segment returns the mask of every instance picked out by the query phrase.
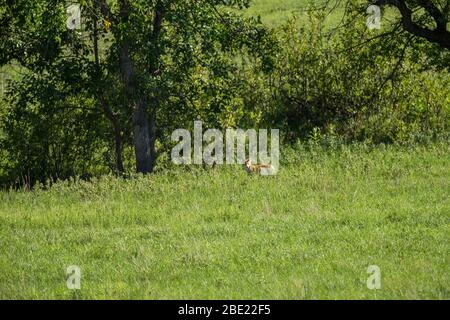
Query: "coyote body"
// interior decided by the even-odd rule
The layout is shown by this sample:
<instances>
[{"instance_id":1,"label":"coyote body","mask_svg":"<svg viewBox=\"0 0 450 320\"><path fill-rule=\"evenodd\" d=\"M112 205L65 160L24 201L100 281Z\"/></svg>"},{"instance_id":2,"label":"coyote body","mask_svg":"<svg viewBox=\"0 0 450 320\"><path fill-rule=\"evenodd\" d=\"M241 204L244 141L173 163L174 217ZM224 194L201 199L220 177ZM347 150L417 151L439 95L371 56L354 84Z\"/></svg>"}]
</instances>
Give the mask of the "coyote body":
<instances>
[{"instance_id":1,"label":"coyote body","mask_svg":"<svg viewBox=\"0 0 450 320\"><path fill-rule=\"evenodd\" d=\"M248 173L252 173L266 175L271 175L271 174L274 170L274 169L272 165L263 164L255 165L252 164L250 159L247 159L244 164L244 168Z\"/></svg>"}]
</instances>

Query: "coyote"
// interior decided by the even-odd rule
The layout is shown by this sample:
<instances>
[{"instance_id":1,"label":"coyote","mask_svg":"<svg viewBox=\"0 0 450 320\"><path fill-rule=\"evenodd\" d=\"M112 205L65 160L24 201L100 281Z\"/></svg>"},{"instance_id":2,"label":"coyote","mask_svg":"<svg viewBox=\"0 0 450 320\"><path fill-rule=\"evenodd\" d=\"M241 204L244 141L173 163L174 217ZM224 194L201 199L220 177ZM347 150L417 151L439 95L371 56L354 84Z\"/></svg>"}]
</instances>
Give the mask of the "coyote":
<instances>
[{"instance_id":1,"label":"coyote","mask_svg":"<svg viewBox=\"0 0 450 320\"><path fill-rule=\"evenodd\" d=\"M253 165L250 159L248 159L245 161L244 168L248 173L253 173L265 175L272 175L272 172L274 172L274 168L272 165L262 164L257 165Z\"/></svg>"}]
</instances>

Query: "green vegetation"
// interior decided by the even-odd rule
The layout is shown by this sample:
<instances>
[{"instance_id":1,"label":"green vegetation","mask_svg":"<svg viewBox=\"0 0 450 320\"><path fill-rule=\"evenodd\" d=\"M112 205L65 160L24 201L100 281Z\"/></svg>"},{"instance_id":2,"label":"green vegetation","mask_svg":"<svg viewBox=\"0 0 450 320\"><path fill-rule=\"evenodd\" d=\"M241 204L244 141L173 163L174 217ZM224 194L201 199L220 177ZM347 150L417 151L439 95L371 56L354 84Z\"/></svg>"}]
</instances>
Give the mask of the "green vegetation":
<instances>
[{"instance_id":1,"label":"green vegetation","mask_svg":"<svg viewBox=\"0 0 450 320\"><path fill-rule=\"evenodd\" d=\"M47 191L21 192L4 192L0 194L0 271L0 298L81 298L152 298L203 299L222 298L271 299L355 298L384 299L450 298L448 234L450 213L448 167L449 160L448 145L408 148L345 146L331 153L316 147L285 150L280 173L275 177L248 176L240 167L224 166L206 170L191 168L125 180L105 176L95 183L79 182L60 182ZM66 267L77 264L82 270L81 292L73 292L66 288ZM379 265L382 275L382 289L370 291L366 286L368 265Z\"/></svg>"},{"instance_id":2,"label":"green vegetation","mask_svg":"<svg viewBox=\"0 0 450 320\"><path fill-rule=\"evenodd\" d=\"M205 128L281 128L284 143L291 144L318 134L336 136L346 142L415 144L447 139L450 95L449 50L429 39L408 33L398 25L399 14L383 21L383 30L369 31L366 25L366 4L361 1L345 1L345 14L340 14L344 3L322 7L323 3L255 2L255 7L247 8L249 0L236 0L223 7L218 0L202 0L193 7L185 1L158 0L150 5L144 1L117 1L95 0L83 2L81 29L71 30L66 27L66 1L55 0L52 6L46 1L22 0L13 4L5 2L0 13L5 26L0 43L0 65L19 64L20 75L10 82L0 105L0 187L21 186L76 177L98 177L104 174L137 172L149 173L159 166L165 166L171 146L170 135L175 128L190 128L194 119L203 120ZM270 27L259 22L253 15L282 14L286 7L303 14ZM330 28L336 18L340 21L339 28ZM432 16L423 15L425 28ZM238 11L245 7L243 17Z\"/></svg>"},{"instance_id":3,"label":"green vegetation","mask_svg":"<svg viewBox=\"0 0 450 320\"><path fill-rule=\"evenodd\" d=\"M0 0L0 69L10 81L1 83L0 99L0 299L149 299L325 299L450 299L449 259L450 177L449 129L450 109L450 35L447 25L450 7L437 0L420 9L421 2L406 0L415 15L407 27L398 22L407 12L384 6L382 30L367 30L367 1L339 1L340 6L319 7L324 2L300 0L256 0L247 8L248 0L231 0L225 8L220 0L131 0L82 0L82 29L67 29L66 0ZM239 166L176 166L170 161L171 133L178 128L192 129L193 120L202 120L204 128L279 128L282 136L281 169L275 177L249 175ZM74 265L82 268L81 290L68 290L66 268ZM367 289L368 266L381 267L381 290ZM420 35L409 32L420 25Z\"/></svg>"},{"instance_id":4,"label":"green vegetation","mask_svg":"<svg viewBox=\"0 0 450 320\"><path fill-rule=\"evenodd\" d=\"M52 6L46 1L22 1L4 5L5 31L0 42L0 65L16 64L19 71L7 87L7 93L0 103L0 187L20 186L79 177L99 177L105 174L149 173L167 165L167 154L173 145L170 138L173 129L191 127L194 119L202 120L205 128L280 128L284 144L292 144L318 134L334 136L345 142L416 144L448 139L450 106L449 73L450 50L424 38L407 33L398 23L399 14L384 17L382 30L368 31L366 5L363 1L345 1L345 11L333 1L325 8L322 3L290 2L255 2L255 7L246 8L247 0L231 1L225 9L218 0L203 0L192 7L184 0L159 0L151 5L144 1L118 1L94 0L83 2L81 29L71 30L66 27L66 1L58 0ZM286 13L283 23L261 24L253 15L285 14L284 7L301 14L291 18ZM243 16L238 10L244 8Z\"/></svg>"},{"instance_id":5,"label":"green vegetation","mask_svg":"<svg viewBox=\"0 0 450 320\"><path fill-rule=\"evenodd\" d=\"M260 16L265 24L272 25L278 25L282 24L294 14L298 14L308 7L308 0L282 0L278 1L264 0L253 0L251 6L245 12L250 16Z\"/></svg>"},{"instance_id":6,"label":"green vegetation","mask_svg":"<svg viewBox=\"0 0 450 320\"><path fill-rule=\"evenodd\" d=\"M264 24L274 27L282 25L289 19L290 19L294 16L303 16L307 21L306 12L312 8L326 2L324 1L298 0L253 0L250 7L245 12L246 15L251 16L260 16ZM330 16L327 16L326 23L330 26L336 25L341 17L341 8L338 8L338 10L330 12Z\"/></svg>"}]
</instances>

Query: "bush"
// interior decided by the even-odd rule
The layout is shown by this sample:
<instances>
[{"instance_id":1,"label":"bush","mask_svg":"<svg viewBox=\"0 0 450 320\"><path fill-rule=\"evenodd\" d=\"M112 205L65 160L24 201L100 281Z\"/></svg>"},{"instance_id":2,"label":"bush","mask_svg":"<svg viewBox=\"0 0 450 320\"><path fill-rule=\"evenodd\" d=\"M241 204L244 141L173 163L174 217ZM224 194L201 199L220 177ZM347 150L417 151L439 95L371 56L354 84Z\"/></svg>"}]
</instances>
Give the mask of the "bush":
<instances>
[{"instance_id":1,"label":"bush","mask_svg":"<svg viewBox=\"0 0 450 320\"><path fill-rule=\"evenodd\" d=\"M449 71L426 68L418 63L417 52L408 45L408 39L396 37L365 43L374 34L367 34L365 24L358 25L357 21L343 29L339 29L331 33L323 28L322 17L311 14L308 26L299 27L299 19L293 19L280 30L279 40L283 45L277 59L275 71L268 76L258 75L254 81L258 85L248 86L247 101L258 102L266 126L281 128L287 141L294 141L299 138L306 139L319 133L341 137L345 142L358 141L366 141L374 143L407 143L432 140L441 137L447 138L450 94L448 90L450 79Z\"/></svg>"}]
</instances>

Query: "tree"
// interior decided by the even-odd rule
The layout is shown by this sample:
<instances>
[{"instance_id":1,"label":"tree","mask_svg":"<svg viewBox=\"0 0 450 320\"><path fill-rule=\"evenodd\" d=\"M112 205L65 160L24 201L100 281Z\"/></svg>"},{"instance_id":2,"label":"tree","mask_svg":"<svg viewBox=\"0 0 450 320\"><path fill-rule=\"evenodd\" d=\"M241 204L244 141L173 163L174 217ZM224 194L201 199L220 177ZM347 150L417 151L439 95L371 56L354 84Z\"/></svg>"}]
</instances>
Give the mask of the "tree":
<instances>
[{"instance_id":1,"label":"tree","mask_svg":"<svg viewBox=\"0 0 450 320\"><path fill-rule=\"evenodd\" d=\"M401 16L401 24L404 29L415 36L423 38L444 48L450 50L450 33L447 26L449 22L450 14L450 0L377 0L372 3L379 6L391 6L396 8L399 12Z\"/></svg>"},{"instance_id":2,"label":"tree","mask_svg":"<svg viewBox=\"0 0 450 320\"><path fill-rule=\"evenodd\" d=\"M43 81L50 85L55 92L64 93L60 99L73 99L81 95L84 101L92 101L90 108L100 112L102 118L107 120L114 138L115 164L116 171L122 172L124 168L122 157L123 144L132 136L137 173L152 173L157 156L155 145L158 135L158 115L165 111L169 117L172 110L162 109L172 97L179 95L180 80L200 66L211 74L217 75L223 55L252 56L260 60L262 65L269 65L274 48L271 34L255 19L246 19L225 8L239 9L248 6L250 0L118 0L114 1L98 0L80 0L81 12L81 29L71 30L67 28L66 0L0 0L0 66L16 60L30 74L37 75L36 82ZM33 103L48 104L51 99L35 94ZM27 100L31 92L21 91L17 85L18 100Z\"/></svg>"}]
</instances>

